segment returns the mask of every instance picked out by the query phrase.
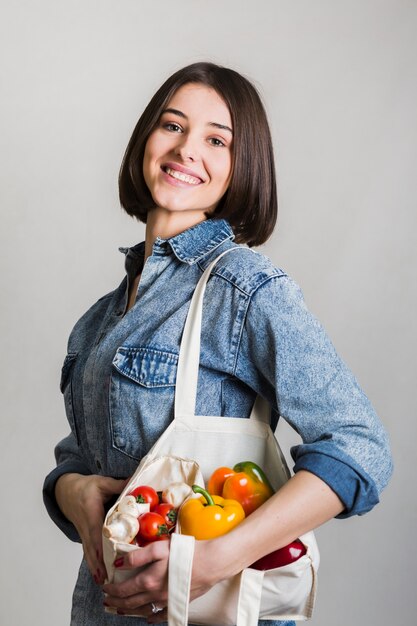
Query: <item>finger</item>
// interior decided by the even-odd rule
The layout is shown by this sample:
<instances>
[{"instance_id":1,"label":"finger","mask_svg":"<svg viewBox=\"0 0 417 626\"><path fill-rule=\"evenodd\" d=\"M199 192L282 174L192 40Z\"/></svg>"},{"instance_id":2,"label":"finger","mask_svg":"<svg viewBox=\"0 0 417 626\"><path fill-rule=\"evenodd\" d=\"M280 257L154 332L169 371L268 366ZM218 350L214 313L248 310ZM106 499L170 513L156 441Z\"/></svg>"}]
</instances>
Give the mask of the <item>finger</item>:
<instances>
[{"instance_id":1,"label":"finger","mask_svg":"<svg viewBox=\"0 0 417 626\"><path fill-rule=\"evenodd\" d=\"M165 608L155 614L152 610L152 603L139 609L129 610L117 609L117 614L121 615L138 616L147 618L148 623L153 623L155 624L165 622L167 621L168 613L167 609ZM156 606L160 606L159 605L155 603Z\"/></svg>"},{"instance_id":2,"label":"finger","mask_svg":"<svg viewBox=\"0 0 417 626\"><path fill-rule=\"evenodd\" d=\"M153 592L153 596L157 590L155 586L147 579L143 581L139 576L134 576L121 583L107 583L103 585L103 592L108 595L109 600L117 599L123 600L127 598L134 598L139 602L136 604L132 605L132 608L146 604L150 599L149 594ZM119 602L116 606L122 606Z\"/></svg>"},{"instance_id":3,"label":"finger","mask_svg":"<svg viewBox=\"0 0 417 626\"><path fill-rule=\"evenodd\" d=\"M98 521L90 522L86 527L83 533L80 533L82 540L85 558L92 576L95 582L100 585L104 584L106 577L106 570L103 559L101 529L103 524L100 517Z\"/></svg>"},{"instance_id":4,"label":"finger","mask_svg":"<svg viewBox=\"0 0 417 626\"><path fill-rule=\"evenodd\" d=\"M127 484L128 479L114 479L110 477L105 477L99 476L100 480L99 482L101 491L108 495L119 494L121 493Z\"/></svg>"},{"instance_id":5,"label":"finger","mask_svg":"<svg viewBox=\"0 0 417 626\"><path fill-rule=\"evenodd\" d=\"M123 560L130 565L139 563L142 564L147 563L148 565L144 567L140 567L137 574L122 582L118 583L109 583L103 586L103 591L112 597L123 598L127 598L141 594L147 594L141 601L140 605L137 604L130 607L141 606L157 597L161 600L165 599L167 595L168 569L168 563L169 549L159 545L169 543L165 541L155 543L150 545L145 548L140 548L124 556ZM144 556L140 555L132 560L132 554L142 552L147 554Z\"/></svg>"},{"instance_id":6,"label":"finger","mask_svg":"<svg viewBox=\"0 0 417 626\"><path fill-rule=\"evenodd\" d=\"M133 569L144 566L159 560L168 559L169 555L169 541L166 540L154 542L144 547L140 547L135 550L133 550L126 554L118 557L115 561L115 566L119 569L125 569L123 570Z\"/></svg>"},{"instance_id":7,"label":"finger","mask_svg":"<svg viewBox=\"0 0 417 626\"><path fill-rule=\"evenodd\" d=\"M85 559L87 563L89 570L96 584L103 585L105 581L106 577L106 570L103 562L101 558L99 558L99 550L90 543L86 544L83 544L84 554Z\"/></svg>"},{"instance_id":8,"label":"finger","mask_svg":"<svg viewBox=\"0 0 417 626\"><path fill-rule=\"evenodd\" d=\"M84 557L91 575L97 584L101 584L102 573L101 569L105 571L104 564L101 566L100 552L97 547L94 546L90 536L90 528L83 530L80 527L76 527L82 542Z\"/></svg>"},{"instance_id":9,"label":"finger","mask_svg":"<svg viewBox=\"0 0 417 626\"><path fill-rule=\"evenodd\" d=\"M94 580L97 576L97 584L104 584L106 577L106 570L103 559L102 542L102 533L101 535L102 524L101 519L99 524L96 523L89 527L89 532L88 537L85 543L85 549L88 555L87 562L90 562L93 569L92 573Z\"/></svg>"},{"instance_id":10,"label":"finger","mask_svg":"<svg viewBox=\"0 0 417 626\"><path fill-rule=\"evenodd\" d=\"M147 605L150 606L150 596L149 592L145 592L125 597L113 596L105 594L103 605L107 607L111 607L118 610L127 612L136 611L136 614L145 615Z\"/></svg>"},{"instance_id":11,"label":"finger","mask_svg":"<svg viewBox=\"0 0 417 626\"><path fill-rule=\"evenodd\" d=\"M123 489L126 482L125 480L118 480L107 477L95 476L96 483L95 490L99 497L95 499L90 496L89 507L85 512L80 524L79 533L83 543L85 558L94 581L99 585L103 585L106 579L106 570L103 559L102 540L102 526L105 516L105 512L103 502L106 498L106 494L117 493Z\"/></svg>"},{"instance_id":12,"label":"finger","mask_svg":"<svg viewBox=\"0 0 417 626\"><path fill-rule=\"evenodd\" d=\"M153 565L145 568L136 575L123 582L117 584L111 583L103 585L103 590L108 596L109 601L119 607L135 608L153 601L157 598L158 602L167 603L167 596L168 580L167 571L163 561L161 567Z\"/></svg>"},{"instance_id":13,"label":"finger","mask_svg":"<svg viewBox=\"0 0 417 626\"><path fill-rule=\"evenodd\" d=\"M164 609L164 610L155 614L152 614L148 619L148 623L157 624L159 623L166 622L168 618L168 613L167 609Z\"/></svg>"}]
</instances>

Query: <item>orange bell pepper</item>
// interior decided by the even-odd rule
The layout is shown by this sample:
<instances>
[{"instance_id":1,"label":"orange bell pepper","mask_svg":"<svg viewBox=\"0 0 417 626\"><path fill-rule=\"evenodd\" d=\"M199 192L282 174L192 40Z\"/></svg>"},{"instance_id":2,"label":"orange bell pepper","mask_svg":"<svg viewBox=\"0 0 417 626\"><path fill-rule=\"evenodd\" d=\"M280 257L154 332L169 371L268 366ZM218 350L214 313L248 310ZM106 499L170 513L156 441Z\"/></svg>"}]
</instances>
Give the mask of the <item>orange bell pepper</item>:
<instances>
[{"instance_id":1,"label":"orange bell pepper","mask_svg":"<svg viewBox=\"0 0 417 626\"><path fill-rule=\"evenodd\" d=\"M225 482L227 478L237 473L232 469L228 467L219 467L214 471L209 480L207 487L207 491L212 495L217 495L222 496L223 487Z\"/></svg>"},{"instance_id":2,"label":"orange bell pepper","mask_svg":"<svg viewBox=\"0 0 417 626\"><path fill-rule=\"evenodd\" d=\"M200 540L211 539L227 533L231 530L244 519L245 515L243 508L238 501L225 499L216 495L211 495L201 487L194 485L192 488L195 493L200 493L203 497L198 499L194 498L186 501L179 510L179 518L182 534L191 535Z\"/></svg>"},{"instance_id":3,"label":"orange bell pepper","mask_svg":"<svg viewBox=\"0 0 417 626\"><path fill-rule=\"evenodd\" d=\"M222 467L215 470L210 479L209 484L215 489L215 493L221 493L222 497L236 500L242 504L246 517L264 503L267 499L273 495L274 491L262 469L253 462L247 461L236 464L233 469Z\"/></svg>"}]
</instances>

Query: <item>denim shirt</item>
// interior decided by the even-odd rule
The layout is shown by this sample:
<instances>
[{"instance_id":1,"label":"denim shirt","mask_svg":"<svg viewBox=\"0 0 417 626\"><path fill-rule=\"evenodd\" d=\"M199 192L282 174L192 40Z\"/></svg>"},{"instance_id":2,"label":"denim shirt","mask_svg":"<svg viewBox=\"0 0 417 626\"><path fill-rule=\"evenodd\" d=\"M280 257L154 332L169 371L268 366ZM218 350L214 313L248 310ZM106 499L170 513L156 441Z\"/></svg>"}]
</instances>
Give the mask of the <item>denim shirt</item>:
<instances>
[{"instance_id":1,"label":"denim shirt","mask_svg":"<svg viewBox=\"0 0 417 626\"><path fill-rule=\"evenodd\" d=\"M375 505L391 474L391 459L386 433L373 408L350 371L338 355L321 325L306 307L300 289L284 271L274 266L267 257L243 245L239 252L226 255L216 265L208 282L204 300L196 415L248 416L257 393L265 397L272 406L271 428L275 428L280 415L301 435L302 443L291 449L295 472L304 469L316 474L334 490L346 507L340 517L366 513ZM49 514L70 539L79 540L76 530L61 513L54 499L54 486L59 476L68 472L126 477L133 473L139 462L172 420L179 347L187 312L194 289L205 268L223 250L235 246L233 232L228 221L209 219L167 240L158 237L144 266L144 242L130 248L124 248L126 275L119 287L96 302L77 322L69 338L68 351L62 370L61 386L71 433L56 446L57 467L45 479L44 498ZM127 312L128 289L135 276L142 271L135 305Z\"/></svg>"}]
</instances>

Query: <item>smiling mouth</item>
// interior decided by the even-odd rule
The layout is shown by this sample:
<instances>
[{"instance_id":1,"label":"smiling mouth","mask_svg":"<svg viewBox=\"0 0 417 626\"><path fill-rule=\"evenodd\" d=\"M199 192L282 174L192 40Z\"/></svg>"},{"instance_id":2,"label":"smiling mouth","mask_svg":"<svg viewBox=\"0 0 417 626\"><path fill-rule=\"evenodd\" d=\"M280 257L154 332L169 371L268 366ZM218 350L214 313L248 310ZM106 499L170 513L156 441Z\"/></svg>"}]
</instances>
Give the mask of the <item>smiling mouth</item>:
<instances>
[{"instance_id":1,"label":"smiling mouth","mask_svg":"<svg viewBox=\"0 0 417 626\"><path fill-rule=\"evenodd\" d=\"M203 182L201 179L181 172L166 166L161 169L167 174L173 178L191 185L197 185Z\"/></svg>"}]
</instances>

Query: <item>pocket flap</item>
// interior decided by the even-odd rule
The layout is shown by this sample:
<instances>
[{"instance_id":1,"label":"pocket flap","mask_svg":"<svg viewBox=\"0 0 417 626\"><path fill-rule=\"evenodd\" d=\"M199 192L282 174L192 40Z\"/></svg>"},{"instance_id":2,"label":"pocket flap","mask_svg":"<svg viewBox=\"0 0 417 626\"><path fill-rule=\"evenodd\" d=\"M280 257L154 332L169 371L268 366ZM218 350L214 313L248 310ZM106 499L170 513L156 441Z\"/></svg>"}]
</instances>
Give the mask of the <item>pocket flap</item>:
<instances>
[{"instance_id":1,"label":"pocket flap","mask_svg":"<svg viewBox=\"0 0 417 626\"><path fill-rule=\"evenodd\" d=\"M145 387L154 387L175 386L178 361L178 355L174 353L153 348L141 348L119 347L113 360L113 365L120 373Z\"/></svg>"}]
</instances>

